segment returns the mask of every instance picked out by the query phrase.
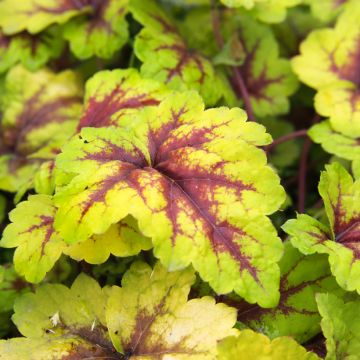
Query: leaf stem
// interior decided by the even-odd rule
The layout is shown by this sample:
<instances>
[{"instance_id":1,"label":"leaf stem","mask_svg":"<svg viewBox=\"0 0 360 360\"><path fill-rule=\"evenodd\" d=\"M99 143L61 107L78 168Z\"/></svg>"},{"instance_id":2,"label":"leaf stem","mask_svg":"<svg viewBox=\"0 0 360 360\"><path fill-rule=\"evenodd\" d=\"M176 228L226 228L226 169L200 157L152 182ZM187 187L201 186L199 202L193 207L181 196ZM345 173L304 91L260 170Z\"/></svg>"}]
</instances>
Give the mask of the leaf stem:
<instances>
[{"instance_id":1,"label":"leaf stem","mask_svg":"<svg viewBox=\"0 0 360 360\"><path fill-rule=\"evenodd\" d=\"M232 70L236 86L244 102L246 111L248 115L249 121L256 121L251 103L251 100L244 80L241 71L239 67L233 66ZM216 4L216 0L211 0L211 7L212 23L215 40L220 51L224 45L224 40L222 36L220 28L221 28L221 24L218 9Z\"/></svg>"},{"instance_id":2,"label":"leaf stem","mask_svg":"<svg viewBox=\"0 0 360 360\"><path fill-rule=\"evenodd\" d=\"M307 136L307 129L303 129L301 130L295 131L282 136L274 140L272 143L265 147L266 152L269 153L272 149L278 145L288 141L290 141L300 137L304 137Z\"/></svg>"}]
</instances>

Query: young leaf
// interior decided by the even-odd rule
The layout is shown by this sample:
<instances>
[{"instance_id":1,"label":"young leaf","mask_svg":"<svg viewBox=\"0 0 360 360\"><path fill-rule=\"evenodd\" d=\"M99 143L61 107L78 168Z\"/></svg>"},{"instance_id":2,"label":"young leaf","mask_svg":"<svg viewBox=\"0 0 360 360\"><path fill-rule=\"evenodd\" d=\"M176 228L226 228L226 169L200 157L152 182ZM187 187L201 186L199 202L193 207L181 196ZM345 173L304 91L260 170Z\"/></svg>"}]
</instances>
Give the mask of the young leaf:
<instances>
[{"instance_id":1,"label":"young leaf","mask_svg":"<svg viewBox=\"0 0 360 360\"><path fill-rule=\"evenodd\" d=\"M165 354L170 358L197 359L215 359L217 342L227 336L236 334L238 330L232 329L236 321L236 310L222 304L218 304L210 297L205 297L198 299L187 300L190 289L195 280L193 271L189 269L179 272L168 273L158 262L152 270L147 264L138 262L132 265L122 280L122 287L113 286L110 292L106 315L110 336L116 349L120 352L127 354L130 358L165 359L161 354Z\"/></svg>"},{"instance_id":2,"label":"young leaf","mask_svg":"<svg viewBox=\"0 0 360 360\"><path fill-rule=\"evenodd\" d=\"M263 333L272 339L281 336L290 336L302 344L320 332L320 315L318 314L315 296L316 293L328 292L334 292L342 295L343 291L336 282L331 275L326 255L316 255L304 256L289 243L291 242L285 242L285 253L279 263L281 272L280 291L280 299L278 304L275 308L267 309L263 309L257 306L239 303L238 320L239 321L252 329Z\"/></svg>"},{"instance_id":3,"label":"young leaf","mask_svg":"<svg viewBox=\"0 0 360 360\"><path fill-rule=\"evenodd\" d=\"M222 341L220 343L218 347L218 360L230 360L242 358L242 354L251 355L251 360L265 360L269 359L294 360L321 360L316 354L309 352L290 337L279 337L271 341L263 334L253 332L252 330L242 330L237 337L229 337Z\"/></svg>"},{"instance_id":4,"label":"young leaf","mask_svg":"<svg viewBox=\"0 0 360 360\"><path fill-rule=\"evenodd\" d=\"M32 71L39 69L51 59L56 58L60 55L63 48L64 43L57 28L53 28L40 34L33 36L25 32L12 36L7 36L0 30L0 74L8 70L17 63L21 62L23 66Z\"/></svg>"},{"instance_id":5,"label":"young leaf","mask_svg":"<svg viewBox=\"0 0 360 360\"><path fill-rule=\"evenodd\" d=\"M20 203L10 214L11 224L6 227L0 245L9 248L17 247L14 257L15 270L21 275L25 276L27 281L37 283L41 281L63 253L78 261L83 260L93 264L97 264L105 262L111 254L122 257L136 255L142 250L147 250L151 248L151 241L139 232L136 221L130 217L125 218L121 223L112 225L106 233L88 238L80 244L68 245L54 228L53 224L56 210L51 196L43 195L30 196L28 200Z\"/></svg>"},{"instance_id":6,"label":"young leaf","mask_svg":"<svg viewBox=\"0 0 360 360\"><path fill-rule=\"evenodd\" d=\"M360 315L358 310L360 305L359 301L352 301L344 303L341 299L332 294L318 294L316 298L318 305L319 311L322 317L321 325L323 333L326 338L326 345L327 351L326 360L348 359L348 360L357 358L360 352Z\"/></svg>"},{"instance_id":7,"label":"young leaf","mask_svg":"<svg viewBox=\"0 0 360 360\"><path fill-rule=\"evenodd\" d=\"M344 152L343 147L353 148L355 153L360 135L359 89L360 83L358 74L360 67L359 55L360 49L358 42L360 31L358 25L360 18L360 8L357 3L353 1L339 17L335 27L313 31L301 45L301 54L293 59L293 69L304 83L318 90L315 100L315 108L320 115L329 117L329 123L321 127L317 126L315 131L310 133L316 142L320 142L326 150L341 156ZM326 137L325 132L329 125L331 129L331 139ZM349 153L346 158L355 159ZM350 142L352 138L354 147Z\"/></svg>"},{"instance_id":8,"label":"young leaf","mask_svg":"<svg viewBox=\"0 0 360 360\"><path fill-rule=\"evenodd\" d=\"M180 269L192 263L203 279L209 282L217 292L224 293L234 290L251 302L259 302L263 307L277 304L279 272L276 263L282 255L282 245L267 215L276 211L284 200L284 191L275 172L267 166L265 153L256 147L270 143L271 138L260 125L246 121L245 112L239 109L218 108L205 110L200 97L194 92L171 95L156 108L149 108L122 121L117 128L85 128L64 147L56 162L60 171L74 174L68 185L61 188L55 196L58 209L55 225L67 242L72 243L82 241L93 234L100 234L129 214L135 217L143 234L152 238L156 256L171 270Z\"/></svg>"},{"instance_id":9,"label":"young leaf","mask_svg":"<svg viewBox=\"0 0 360 360\"><path fill-rule=\"evenodd\" d=\"M94 55L100 58L109 58L127 42L128 34L127 23L125 19L127 11L128 0L105 0L89 1L86 2L93 7L90 16L83 16L74 18L64 25L64 38L70 42L71 51L80 59L86 59Z\"/></svg>"},{"instance_id":10,"label":"young leaf","mask_svg":"<svg viewBox=\"0 0 360 360\"><path fill-rule=\"evenodd\" d=\"M0 188L7 191L15 192L32 181L35 172L42 162L53 158L63 144L75 131L82 107L82 84L77 75L70 70L57 74L47 70L41 70L35 73L29 72L20 66L16 66L7 74L5 84L5 93L0 104L0 110L3 112L0 137L0 166L1 170L0 181Z\"/></svg>"},{"instance_id":11,"label":"young leaf","mask_svg":"<svg viewBox=\"0 0 360 360\"><path fill-rule=\"evenodd\" d=\"M2 0L0 3L0 24L5 34L14 34L26 30L33 34L40 32L52 24L56 23L61 24L66 22L71 18L78 15L91 12L91 0L23 0L19 1L7 0Z\"/></svg>"},{"instance_id":12,"label":"young leaf","mask_svg":"<svg viewBox=\"0 0 360 360\"><path fill-rule=\"evenodd\" d=\"M233 37L234 32L242 46L244 53L244 59L243 63L239 68L245 83L255 115L261 117L287 113L289 109L288 97L294 93L297 87L297 81L291 70L290 62L279 57L279 49L275 38L269 27L258 23L248 16L233 14L223 20L226 22L226 37Z\"/></svg>"},{"instance_id":13,"label":"young leaf","mask_svg":"<svg viewBox=\"0 0 360 360\"><path fill-rule=\"evenodd\" d=\"M130 9L136 20L142 24L144 28L136 37L134 50L136 55L143 63L141 69L141 74L146 77L155 79L165 83L172 89L179 90L197 90L202 96L206 104L213 105L224 95L219 90L223 86L210 61L197 52L189 49L171 20L156 4L154 0L149 0L145 2L141 0L130 0Z\"/></svg>"},{"instance_id":14,"label":"young leaf","mask_svg":"<svg viewBox=\"0 0 360 360\"><path fill-rule=\"evenodd\" d=\"M291 236L291 240L294 246L304 253L309 254L317 252L329 254L329 259L331 270L340 286L349 291L355 290L360 293L360 255L359 248L360 214L359 204L360 198L360 180L353 181L350 174L338 163L326 166L326 171L322 173L319 185L319 191L324 203L330 227L326 226L306 215L298 215L297 220L289 220L282 228Z\"/></svg>"},{"instance_id":15,"label":"young leaf","mask_svg":"<svg viewBox=\"0 0 360 360\"><path fill-rule=\"evenodd\" d=\"M154 80L141 78L136 69L127 69L125 70L102 71L95 74L86 84L85 100L84 111L77 129L79 130L84 127L103 127L120 124L121 118L126 115L135 112L144 107L158 105L168 92L165 86Z\"/></svg>"}]
</instances>

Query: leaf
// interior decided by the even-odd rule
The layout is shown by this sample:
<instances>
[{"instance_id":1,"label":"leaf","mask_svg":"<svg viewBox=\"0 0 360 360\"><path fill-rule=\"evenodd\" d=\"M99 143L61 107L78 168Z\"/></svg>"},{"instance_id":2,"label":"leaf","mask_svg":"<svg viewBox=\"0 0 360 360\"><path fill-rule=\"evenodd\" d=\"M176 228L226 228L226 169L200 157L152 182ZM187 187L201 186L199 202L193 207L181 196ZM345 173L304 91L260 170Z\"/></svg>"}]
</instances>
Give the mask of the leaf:
<instances>
[{"instance_id":1,"label":"leaf","mask_svg":"<svg viewBox=\"0 0 360 360\"><path fill-rule=\"evenodd\" d=\"M34 186L36 193L40 194L51 195L54 193L55 189L56 176L55 161L53 160L42 163L35 175L34 180Z\"/></svg>"},{"instance_id":2,"label":"leaf","mask_svg":"<svg viewBox=\"0 0 360 360\"><path fill-rule=\"evenodd\" d=\"M348 1L346 0L340 0L342 1L334 0L326 0L318 1L306 0L303 2L307 3L310 7L311 11L313 15L314 16L322 21L330 21L332 20L344 9L345 5Z\"/></svg>"},{"instance_id":3,"label":"leaf","mask_svg":"<svg viewBox=\"0 0 360 360\"><path fill-rule=\"evenodd\" d=\"M29 291L30 289L28 285L14 270L12 264L5 264L4 266L0 266L0 313L8 312L12 311L15 299L21 295Z\"/></svg>"},{"instance_id":4,"label":"leaf","mask_svg":"<svg viewBox=\"0 0 360 360\"><path fill-rule=\"evenodd\" d=\"M168 273L158 262L152 270L146 263L137 262L132 265L122 280L122 287L113 286L110 292L106 315L110 336L116 349L132 358L163 359L168 358L215 359L217 342L227 336L238 333L232 328L236 320L236 310L221 304L217 304L210 296L186 301L191 287L195 279L193 271L189 269L179 272Z\"/></svg>"},{"instance_id":5,"label":"leaf","mask_svg":"<svg viewBox=\"0 0 360 360\"><path fill-rule=\"evenodd\" d=\"M102 71L95 74L86 84L85 101L84 110L78 128L87 127L104 127L114 125L119 125L121 120L125 115L139 111L139 109L149 106L154 106L158 105L168 92L165 86L151 79L143 79L134 68L124 70Z\"/></svg>"},{"instance_id":6,"label":"leaf","mask_svg":"<svg viewBox=\"0 0 360 360\"><path fill-rule=\"evenodd\" d=\"M0 182L0 189L15 192L29 183L30 188L35 173L43 161L54 158L62 145L74 132L81 112L82 104L82 85L77 74L69 70L56 74L48 70L43 70L33 73L29 72L19 65L8 72L5 83L5 94L0 105L0 108L3 112L0 136L0 167L1 171Z\"/></svg>"},{"instance_id":7,"label":"leaf","mask_svg":"<svg viewBox=\"0 0 360 360\"><path fill-rule=\"evenodd\" d=\"M142 250L147 250L151 248L151 241L139 232L136 221L129 216L118 224L114 224L106 233L88 238L84 238L81 244L68 245L54 228L54 217L57 210L53 203L52 197L45 195L34 195L29 197L28 201L21 202L10 214L11 224L6 227L0 245L7 248L17 248L14 257L15 270L30 282L37 283L41 281L64 252L77 261L84 260L93 264L97 264L105 262L111 254L122 257L136 255Z\"/></svg>"},{"instance_id":8,"label":"leaf","mask_svg":"<svg viewBox=\"0 0 360 360\"><path fill-rule=\"evenodd\" d=\"M359 301L350 301L345 303L339 298L332 294L318 294L316 297L320 313L322 317L321 326L326 339L327 356L326 357L327 360L346 359L356 359L360 351L360 339L359 334L360 330L359 326L360 322L359 315Z\"/></svg>"},{"instance_id":9,"label":"leaf","mask_svg":"<svg viewBox=\"0 0 360 360\"><path fill-rule=\"evenodd\" d=\"M33 338L29 339L25 338L12 338L9 340L0 340L0 359L9 360L40 359L114 359L112 351L97 345L95 346L90 342L75 336L73 337L66 336L57 337L53 336L49 336L42 338ZM31 358L28 358L29 354L31 354Z\"/></svg>"},{"instance_id":10,"label":"leaf","mask_svg":"<svg viewBox=\"0 0 360 360\"><path fill-rule=\"evenodd\" d=\"M238 320L249 328L263 333L272 339L281 336L290 336L300 343L304 343L320 332L320 315L318 314L315 293L331 292L342 295L343 291L338 287L330 272L327 256L317 254L308 256L304 256L289 243L291 242L284 242L285 252L279 263L281 272L280 291L280 300L276 307L269 309L263 309L259 307L241 302L236 306L238 309Z\"/></svg>"},{"instance_id":11,"label":"leaf","mask_svg":"<svg viewBox=\"0 0 360 360\"><path fill-rule=\"evenodd\" d=\"M359 275L360 269L359 250L360 212L359 208L360 186L360 180L354 181L344 168L339 163L334 163L326 167L326 171L321 174L319 186L319 192L324 202L330 228L320 223L316 220L306 215L298 215L298 220L289 220L282 228L291 236L291 240L294 246L304 253L308 254L316 252L329 254L329 261L331 270L340 286L346 290L360 292L360 286Z\"/></svg>"},{"instance_id":12,"label":"leaf","mask_svg":"<svg viewBox=\"0 0 360 360\"><path fill-rule=\"evenodd\" d=\"M14 34L26 30L33 34L38 33L46 28L50 25L55 23L62 24L66 22L71 18L78 15L87 13L91 11L91 1L87 0L82 0L78 1L74 0L24 0L15 2L11 0L2 0L0 3L0 24L5 34Z\"/></svg>"},{"instance_id":13,"label":"leaf","mask_svg":"<svg viewBox=\"0 0 360 360\"><path fill-rule=\"evenodd\" d=\"M272 140L262 126L247 121L243 110L223 108L204 110L201 98L194 92L171 95L157 107L145 110L122 121L117 128L85 128L66 145L55 162L60 171L73 174L71 180L56 193L55 200L59 209L56 215L55 226L68 243L80 242L93 234L102 234L111 226L130 214L138 220L141 232L152 239L156 255L169 270L182 269L192 263L203 279L209 282L218 293L226 293L234 290L251 302L258 302L263 306L271 306L276 303L279 271L276 264L282 253L282 245L273 226L266 215L275 212L284 200L284 190L279 184L279 178L267 164L264 152L256 147L267 144Z\"/></svg>"},{"instance_id":14,"label":"leaf","mask_svg":"<svg viewBox=\"0 0 360 360\"><path fill-rule=\"evenodd\" d=\"M0 73L4 72L8 70L17 63L21 62L23 66L32 71L39 69L51 59L56 58L60 55L64 45L64 42L59 33L58 29L52 28L38 35L33 36L25 32L12 36L7 36L0 30Z\"/></svg>"},{"instance_id":15,"label":"leaf","mask_svg":"<svg viewBox=\"0 0 360 360\"><path fill-rule=\"evenodd\" d=\"M7 201L5 197L1 194L0 195L0 225L2 224L7 214Z\"/></svg>"},{"instance_id":16,"label":"leaf","mask_svg":"<svg viewBox=\"0 0 360 360\"><path fill-rule=\"evenodd\" d=\"M70 289L61 284L47 284L37 288L36 293L28 293L17 299L15 305L15 312L13 320L21 334L27 338L19 338L0 343L0 354L5 354L4 359L23 359L25 354L34 347L34 354L38 354L39 358L46 359L56 359L65 357L83 359L87 356L94 357L101 356L111 358L115 351L107 333L105 317L105 310L107 299L106 292L99 286L95 280L81 273L77 278Z\"/></svg>"},{"instance_id":17,"label":"leaf","mask_svg":"<svg viewBox=\"0 0 360 360\"><path fill-rule=\"evenodd\" d=\"M286 11L288 7L296 6L302 2L301 0L220 0L223 4L229 7L243 7L248 10L251 10L253 15L258 18L262 21L269 23L276 23L284 21L286 17Z\"/></svg>"},{"instance_id":18,"label":"leaf","mask_svg":"<svg viewBox=\"0 0 360 360\"><path fill-rule=\"evenodd\" d=\"M313 31L301 45L301 54L293 59L293 69L304 83L314 88L318 91L315 98L315 109L321 115L329 118L329 125L333 133L332 138L336 140L332 146L331 141L327 141L320 135L315 136L315 141L320 142L326 150L339 155L345 150L340 149L341 144L350 148L352 138L355 148L360 137L359 84L358 69L360 65L359 59L360 49L358 42L360 31L358 25L360 18L360 7L354 2L349 4L337 20L336 27ZM318 128L313 132L324 134L325 124L323 128Z\"/></svg>"},{"instance_id":19,"label":"leaf","mask_svg":"<svg viewBox=\"0 0 360 360\"><path fill-rule=\"evenodd\" d=\"M92 6L91 15L74 18L64 25L64 38L70 42L71 51L80 59L87 59L94 55L100 58L111 58L117 50L118 50L125 44L128 39L128 34L127 23L125 19L127 12L127 8L128 0L115 0L93 1L84 1Z\"/></svg>"},{"instance_id":20,"label":"leaf","mask_svg":"<svg viewBox=\"0 0 360 360\"><path fill-rule=\"evenodd\" d=\"M297 87L297 81L291 70L290 62L279 57L279 49L275 38L269 27L258 23L248 16L240 15L231 15L224 18L226 34L226 38L233 37L235 32L245 52L245 58L243 64L238 68L244 80L255 115L259 117L272 116L279 114L283 114L289 112L289 104L288 97L294 93ZM236 88L237 92L240 93L240 89Z\"/></svg>"},{"instance_id":21,"label":"leaf","mask_svg":"<svg viewBox=\"0 0 360 360\"><path fill-rule=\"evenodd\" d=\"M251 359L256 360L278 359L285 360L318 360L320 359L316 354L309 352L290 337L280 337L270 341L265 335L253 332L252 330L242 330L237 337L229 337L219 343L218 350L219 351L218 360L228 360L239 359L240 354L251 354Z\"/></svg>"},{"instance_id":22,"label":"leaf","mask_svg":"<svg viewBox=\"0 0 360 360\"><path fill-rule=\"evenodd\" d=\"M144 77L155 79L167 84L169 88L176 90L197 90L201 95L207 105L213 105L223 96L220 90L223 85L221 80L217 75L210 61L204 57L199 53L188 48L171 19L159 8L153 0L149 0L145 3L140 0L130 0L130 10L137 21L141 23L145 28L136 36L134 47L135 54L142 62L141 73Z\"/></svg>"},{"instance_id":23,"label":"leaf","mask_svg":"<svg viewBox=\"0 0 360 360\"><path fill-rule=\"evenodd\" d=\"M13 223L6 227L0 245L7 248L17 247L14 257L15 270L21 275L25 277L27 281L36 283L41 281L44 277L46 273L50 270L61 255L65 245L61 238L52 226L54 214L56 209L53 207L51 197L44 195L39 195L35 196L30 196L28 201L22 202L10 213L10 220Z\"/></svg>"}]
</instances>

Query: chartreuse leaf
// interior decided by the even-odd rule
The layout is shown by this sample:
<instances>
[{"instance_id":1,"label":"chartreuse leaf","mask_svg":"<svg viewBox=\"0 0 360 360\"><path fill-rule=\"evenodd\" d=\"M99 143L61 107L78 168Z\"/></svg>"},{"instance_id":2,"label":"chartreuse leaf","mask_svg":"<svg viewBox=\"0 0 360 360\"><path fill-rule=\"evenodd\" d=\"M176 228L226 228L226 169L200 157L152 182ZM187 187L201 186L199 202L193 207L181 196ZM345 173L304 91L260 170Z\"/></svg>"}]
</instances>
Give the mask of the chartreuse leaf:
<instances>
[{"instance_id":1,"label":"chartreuse leaf","mask_svg":"<svg viewBox=\"0 0 360 360\"><path fill-rule=\"evenodd\" d=\"M0 111L3 111L0 144L0 188L7 191L16 192L29 183L30 188L35 173L41 163L54 157L62 145L75 131L82 110L82 84L77 74L71 71L66 71L56 74L47 69L32 73L20 66L16 66L6 75L5 92L0 105Z\"/></svg>"},{"instance_id":2,"label":"chartreuse leaf","mask_svg":"<svg viewBox=\"0 0 360 360\"><path fill-rule=\"evenodd\" d=\"M213 298L207 297L186 301L191 287L195 280L194 272L190 269L179 272L168 272L158 262L152 270L146 263L137 262L132 265L122 280L122 287L113 286L110 292L106 315L110 336L116 349L120 352L127 354L129 358L163 359L168 358L215 359L218 341L228 336L236 334L238 330L232 329L236 321L236 310L223 304L216 304Z\"/></svg>"},{"instance_id":3,"label":"chartreuse leaf","mask_svg":"<svg viewBox=\"0 0 360 360\"><path fill-rule=\"evenodd\" d=\"M156 4L154 0L149 0L145 2L141 0L130 0L130 9L136 20L142 24L144 28L136 37L134 48L135 54L143 63L141 67L141 74L146 77L155 79L165 83L172 89L179 90L196 90L201 94L204 99L206 104L213 105L222 97L222 83L210 61L197 52L189 49L171 20Z\"/></svg>"},{"instance_id":4,"label":"chartreuse leaf","mask_svg":"<svg viewBox=\"0 0 360 360\"><path fill-rule=\"evenodd\" d=\"M284 20L286 16L286 12L287 8L300 4L303 0L221 0L222 3L229 7L243 7L248 10L250 10L254 16L258 18L262 21L270 23L276 23L280 22Z\"/></svg>"},{"instance_id":5,"label":"chartreuse leaf","mask_svg":"<svg viewBox=\"0 0 360 360\"><path fill-rule=\"evenodd\" d=\"M25 338L17 338L6 341L0 342L0 358L19 360L24 358L35 359L58 359L113 358L115 351L108 336L105 318L105 310L107 299L106 293L97 283L94 279L82 274L75 281L70 289L61 284L51 285L47 284L38 288L34 294L28 293L16 300L13 320L20 332ZM27 357L31 353L31 358Z\"/></svg>"},{"instance_id":6,"label":"chartreuse leaf","mask_svg":"<svg viewBox=\"0 0 360 360\"><path fill-rule=\"evenodd\" d=\"M244 360L250 358L254 360L320 360L320 358L314 353L309 352L290 337L279 337L271 341L265 335L258 333L246 329L246 330L241 331L237 337L229 337L222 341L220 343L218 347L218 360L231 360L235 359Z\"/></svg>"},{"instance_id":7,"label":"chartreuse leaf","mask_svg":"<svg viewBox=\"0 0 360 360\"><path fill-rule=\"evenodd\" d=\"M326 338L326 345L327 351L326 360L331 360L344 359L348 360L357 359L360 352L360 317L359 308L360 304L358 300L346 302L332 294L318 294L316 298L318 305L319 311L322 317L321 325L323 333Z\"/></svg>"},{"instance_id":8,"label":"chartreuse leaf","mask_svg":"<svg viewBox=\"0 0 360 360\"><path fill-rule=\"evenodd\" d=\"M169 92L164 85L154 80L141 78L136 69L127 69L123 70L101 71L96 74L86 82L85 101L84 110L78 128L87 127L104 127L112 125L118 125L124 115L135 112L142 108L149 106L156 106Z\"/></svg>"},{"instance_id":9,"label":"chartreuse leaf","mask_svg":"<svg viewBox=\"0 0 360 360\"><path fill-rule=\"evenodd\" d=\"M34 186L36 193L40 194L51 195L55 192L56 173L55 164L54 160L50 160L42 163L35 175L34 180Z\"/></svg>"},{"instance_id":10,"label":"chartreuse leaf","mask_svg":"<svg viewBox=\"0 0 360 360\"><path fill-rule=\"evenodd\" d=\"M268 307L277 304L279 271L276 263L282 255L282 245L267 215L276 211L284 200L285 194L274 171L267 165L265 153L256 147L270 143L271 138L261 125L246 121L246 114L243 110L223 108L205 110L201 99L194 91L168 96L158 107L148 108L121 121L117 128L85 128L63 147L63 151L57 158L56 163L59 171L72 174L70 181L56 192L55 198L58 209L55 220L55 226L68 243L80 242L94 234L102 234L129 214L138 220L141 232L152 239L155 249L155 254L167 268L174 270L183 268L192 263L203 279L209 282L218 293L226 293L234 290L249 301Z\"/></svg>"},{"instance_id":11,"label":"chartreuse leaf","mask_svg":"<svg viewBox=\"0 0 360 360\"><path fill-rule=\"evenodd\" d=\"M358 158L358 140L360 136L360 103L359 90L360 82L358 74L360 68L358 39L360 35L358 24L360 20L360 8L357 2L351 2L340 16L335 27L313 31L301 45L301 54L293 59L293 68L304 83L318 90L315 100L315 108L319 114L330 119L325 125L317 124L309 133L315 142L321 143L326 150L332 153L352 160ZM349 149L353 148L352 155Z\"/></svg>"},{"instance_id":12,"label":"chartreuse leaf","mask_svg":"<svg viewBox=\"0 0 360 360\"><path fill-rule=\"evenodd\" d=\"M260 24L255 21L250 17L243 15L232 14L224 19L225 23L226 39L237 35L238 41L242 44L244 55L244 60L242 64L239 68L245 83L255 115L259 117L272 116L289 112L289 105L288 96L292 95L297 87L297 82L296 77L292 74L290 62L279 57L279 50L277 42L271 30L268 26Z\"/></svg>"},{"instance_id":13,"label":"chartreuse leaf","mask_svg":"<svg viewBox=\"0 0 360 360\"><path fill-rule=\"evenodd\" d=\"M127 10L128 0L112 0L100 1L102 0L92 1L86 1L92 8L91 15L73 18L68 23L64 25L64 35L65 39L69 40L72 52L80 59L85 59L95 55L101 58L109 58L126 43L128 36L127 24L125 17Z\"/></svg>"},{"instance_id":14,"label":"chartreuse leaf","mask_svg":"<svg viewBox=\"0 0 360 360\"><path fill-rule=\"evenodd\" d=\"M5 72L20 61L27 69L35 71L44 65L51 59L59 56L63 48L64 42L57 29L53 28L40 34L33 36L25 32L12 36L7 36L0 30L0 73Z\"/></svg>"},{"instance_id":15,"label":"chartreuse leaf","mask_svg":"<svg viewBox=\"0 0 360 360\"><path fill-rule=\"evenodd\" d=\"M58 23L61 24L66 22L71 18L80 14L91 12L91 0L85 0L28 0L17 1L7 0L2 0L0 3L0 24L5 34L12 34L27 30L32 34L40 32L52 24Z\"/></svg>"},{"instance_id":16,"label":"chartreuse leaf","mask_svg":"<svg viewBox=\"0 0 360 360\"><path fill-rule=\"evenodd\" d=\"M323 21L329 21L335 18L343 9L348 0L326 0L316 1L308 0L304 0L304 3L308 4L310 6L313 16Z\"/></svg>"},{"instance_id":17,"label":"chartreuse leaf","mask_svg":"<svg viewBox=\"0 0 360 360\"><path fill-rule=\"evenodd\" d=\"M320 332L320 316L318 312L315 297L315 293L330 292L342 295L343 291L337 284L330 271L327 256L317 254L308 256L304 256L287 241L284 243L285 247L285 253L279 263L281 272L280 291L280 300L276 307L269 309L262 309L258 306L239 303L238 320L245 325L252 329L263 333L272 339L281 336L290 336L302 344Z\"/></svg>"},{"instance_id":18,"label":"chartreuse leaf","mask_svg":"<svg viewBox=\"0 0 360 360\"><path fill-rule=\"evenodd\" d=\"M289 220L282 228L290 235L293 245L305 254L309 254L317 252L329 254L329 259L331 270L340 286L349 291L355 290L360 293L360 264L359 255L360 210L359 206L360 196L360 180L353 181L351 176L339 163L334 163L326 167L326 171L321 174L319 186L319 191L324 203L329 223L329 227L306 215L298 215L297 220Z\"/></svg>"},{"instance_id":19,"label":"chartreuse leaf","mask_svg":"<svg viewBox=\"0 0 360 360\"><path fill-rule=\"evenodd\" d=\"M88 238L80 244L68 245L54 228L53 223L56 210L51 196L43 195L35 195L29 197L28 201L21 202L10 214L11 225L6 226L0 246L8 248L17 248L14 257L15 270L25 277L27 281L37 283L41 281L63 253L78 261L83 260L93 264L97 264L105 262L111 254L122 257L136 255L142 250L147 250L151 248L151 241L139 232L136 221L130 217L125 218L121 223L112 225L106 233Z\"/></svg>"}]
</instances>

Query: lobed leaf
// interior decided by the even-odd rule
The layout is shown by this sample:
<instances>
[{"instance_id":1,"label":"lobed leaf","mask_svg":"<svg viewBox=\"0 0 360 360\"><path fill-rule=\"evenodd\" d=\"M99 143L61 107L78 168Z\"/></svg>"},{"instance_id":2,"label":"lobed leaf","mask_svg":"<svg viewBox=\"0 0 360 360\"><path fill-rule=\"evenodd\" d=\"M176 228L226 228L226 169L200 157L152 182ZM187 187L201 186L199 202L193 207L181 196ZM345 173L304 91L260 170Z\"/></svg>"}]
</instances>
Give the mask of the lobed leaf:
<instances>
[{"instance_id":1,"label":"lobed leaf","mask_svg":"<svg viewBox=\"0 0 360 360\"><path fill-rule=\"evenodd\" d=\"M94 234L102 234L129 214L138 220L141 232L152 239L155 249L155 255L171 270L180 269L192 263L203 279L209 282L217 292L224 293L234 290L251 302L257 302L266 307L277 302L277 286L279 271L276 263L282 254L282 246L270 221L266 216L277 210L284 199L284 192L274 171L266 165L266 155L255 146L268 144L271 140L262 126L247 122L245 113L239 109L224 108L204 110L201 99L193 92L171 95L156 108L149 108L122 121L117 128L85 128L64 147L56 162L60 171L71 174L71 180L56 193L55 200L59 208L55 220L55 226L67 242L72 243L82 241Z\"/></svg>"},{"instance_id":2,"label":"lobed leaf","mask_svg":"<svg viewBox=\"0 0 360 360\"><path fill-rule=\"evenodd\" d=\"M282 228L291 236L291 240L294 246L304 253L309 254L317 252L329 254L329 259L331 270L340 286L348 291L360 291L359 273L360 269L359 252L359 248L360 212L359 208L360 184L359 179L354 181L349 173L338 163L326 166L326 171L321 174L319 186L319 191L324 203L330 227L326 226L306 215L298 215L297 220L289 220Z\"/></svg>"},{"instance_id":3,"label":"lobed leaf","mask_svg":"<svg viewBox=\"0 0 360 360\"><path fill-rule=\"evenodd\" d=\"M152 78L167 84L169 88L176 90L197 90L204 99L205 103L209 105L214 105L222 96L221 90L223 85L221 80L217 75L210 61L197 52L190 49L182 38L174 24L167 14L160 9L153 0L149 0L145 3L140 0L130 0L130 10L137 21L145 27L136 37L134 47L135 54L142 61L141 74L147 78Z\"/></svg>"},{"instance_id":4,"label":"lobed leaf","mask_svg":"<svg viewBox=\"0 0 360 360\"><path fill-rule=\"evenodd\" d=\"M322 319L321 324L324 335L326 338L326 345L327 351L326 360L346 359L348 360L357 358L360 351L359 323L359 314L358 310L359 306L359 300L346 302L332 294L318 294L316 298Z\"/></svg>"},{"instance_id":5,"label":"lobed leaf","mask_svg":"<svg viewBox=\"0 0 360 360\"><path fill-rule=\"evenodd\" d=\"M16 66L7 74L5 82L5 92L0 105L0 109L3 113L0 134L0 166L1 170L0 187L3 190L14 192L25 186L32 187L33 176L43 161L54 158L59 149L63 144L74 132L81 112L82 88L78 75L70 70L57 74L45 69L34 73L29 72L20 66Z\"/></svg>"},{"instance_id":6,"label":"lobed leaf","mask_svg":"<svg viewBox=\"0 0 360 360\"><path fill-rule=\"evenodd\" d=\"M195 280L194 272L189 269L179 272L168 273L158 262L153 269L144 263L137 262L132 265L122 280L122 287L113 286L110 292L106 315L110 335L116 349L132 358L163 359L168 358L215 359L217 342L227 336L238 333L232 328L236 320L236 310L228 307L223 304L215 304L214 298L206 297L186 301L191 286Z\"/></svg>"}]
</instances>

